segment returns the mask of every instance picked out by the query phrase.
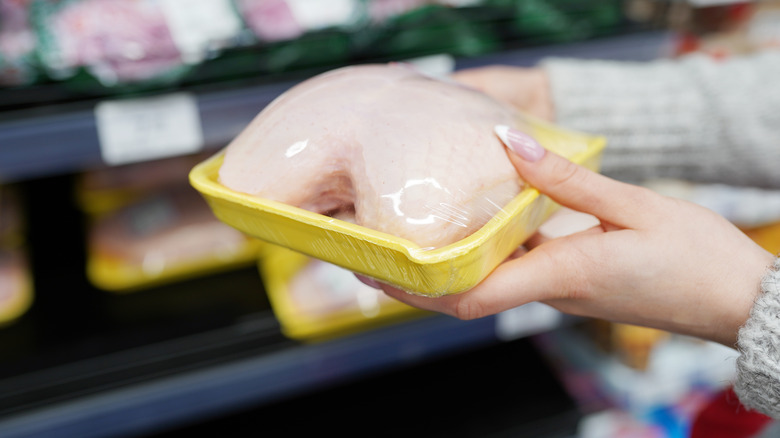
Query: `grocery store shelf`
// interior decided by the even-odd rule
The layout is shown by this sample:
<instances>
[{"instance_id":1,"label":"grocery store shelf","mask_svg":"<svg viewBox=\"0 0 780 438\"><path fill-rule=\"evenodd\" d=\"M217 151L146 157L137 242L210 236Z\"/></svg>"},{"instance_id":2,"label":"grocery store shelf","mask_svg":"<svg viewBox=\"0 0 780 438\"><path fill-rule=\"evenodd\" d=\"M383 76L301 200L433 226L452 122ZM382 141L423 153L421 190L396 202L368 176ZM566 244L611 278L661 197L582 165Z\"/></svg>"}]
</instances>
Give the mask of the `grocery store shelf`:
<instances>
[{"instance_id":1,"label":"grocery store shelf","mask_svg":"<svg viewBox=\"0 0 780 438\"><path fill-rule=\"evenodd\" d=\"M0 113L0 181L10 182L82 170L103 164L94 109L99 102L93 101ZM530 66L545 57L556 56L640 61L653 59L662 55L670 37L667 32L652 31L566 44L527 48L509 52L457 60L456 69L495 64ZM200 118L204 149L215 149L223 146L245 127L264 106L296 82L287 81L220 91L193 91Z\"/></svg>"},{"instance_id":2,"label":"grocery store shelf","mask_svg":"<svg viewBox=\"0 0 780 438\"><path fill-rule=\"evenodd\" d=\"M103 164L94 109L80 105L65 105L61 108L48 108L46 114L40 115L31 110L16 115L15 120L0 121L0 181L7 182L78 171ZM252 120L264 106L289 87L293 83L277 83L258 87L235 90L195 94L206 149L223 146ZM98 104L92 101L91 106Z\"/></svg>"},{"instance_id":3,"label":"grocery store shelf","mask_svg":"<svg viewBox=\"0 0 780 438\"><path fill-rule=\"evenodd\" d=\"M33 262L37 269L36 304L19 324L0 333L0 337L0 437L79 436L136 436L200 419L212 417L330 387L367 376L498 342L496 316L466 322L443 316L427 316L320 343L300 343L284 338L266 302L262 302L256 271L252 267L230 280L226 277L208 278L134 295L116 296L92 289L83 277L82 224L69 205L72 173L103 164L94 109L97 100L0 113L0 182L24 182L32 207L30 229ZM554 56L642 61L657 58L667 46L669 35L664 32L647 32L582 42L533 48L457 60L457 69L496 64L528 66L545 57ZM218 149L235 136L262 108L296 81L289 81L213 91L192 90L202 130L204 149ZM62 255L45 248L68 248L73 254L63 260Z\"/></svg>"},{"instance_id":4,"label":"grocery store shelf","mask_svg":"<svg viewBox=\"0 0 780 438\"><path fill-rule=\"evenodd\" d=\"M175 426L196 418L204 419L303 392L308 392L380 371L415 363L448 353L485 345L495 341L494 318L465 322L442 316L434 316L318 344L289 346L270 354L262 354L244 359L101 393L19 414L0 421L0 437L70 436L89 437L137 435Z\"/></svg>"}]
</instances>

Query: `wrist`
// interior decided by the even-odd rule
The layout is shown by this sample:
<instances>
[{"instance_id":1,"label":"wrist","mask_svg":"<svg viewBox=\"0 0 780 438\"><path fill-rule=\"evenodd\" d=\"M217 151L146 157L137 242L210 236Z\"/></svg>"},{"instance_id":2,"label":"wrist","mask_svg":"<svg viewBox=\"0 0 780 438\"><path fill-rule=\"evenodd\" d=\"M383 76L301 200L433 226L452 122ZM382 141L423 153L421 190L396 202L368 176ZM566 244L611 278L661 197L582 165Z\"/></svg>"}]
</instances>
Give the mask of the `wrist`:
<instances>
[{"instance_id":1,"label":"wrist","mask_svg":"<svg viewBox=\"0 0 780 438\"><path fill-rule=\"evenodd\" d=\"M730 303L726 302L727 306L724 310L724 321L719 325L719 329L714 332L719 334L714 340L722 344L737 349L740 334L753 316L754 312L765 312L768 302L772 303L780 301L780 297L773 296L778 294L777 285L780 280L780 260L771 255L773 261L763 265L762 270L755 281L747 283L747 287L740 293L733 295ZM777 313L780 309L774 309L773 312ZM766 293L774 295L766 297ZM774 268L771 267L774 262Z\"/></svg>"}]
</instances>

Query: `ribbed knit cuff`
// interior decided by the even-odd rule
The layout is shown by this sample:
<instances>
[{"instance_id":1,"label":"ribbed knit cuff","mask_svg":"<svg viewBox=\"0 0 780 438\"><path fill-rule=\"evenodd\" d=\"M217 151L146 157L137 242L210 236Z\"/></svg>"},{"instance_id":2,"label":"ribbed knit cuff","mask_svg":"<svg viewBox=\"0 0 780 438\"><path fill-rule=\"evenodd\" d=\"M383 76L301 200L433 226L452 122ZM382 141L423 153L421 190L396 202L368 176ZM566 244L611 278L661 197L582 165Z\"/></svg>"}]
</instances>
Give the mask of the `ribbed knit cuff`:
<instances>
[{"instance_id":1,"label":"ribbed knit cuff","mask_svg":"<svg viewBox=\"0 0 780 438\"><path fill-rule=\"evenodd\" d=\"M743 405L780 420L780 259L776 259L773 269L764 276L762 283L762 294L757 298L747 321L738 333L738 348L740 355L737 361L737 377L734 388Z\"/></svg>"},{"instance_id":2,"label":"ribbed knit cuff","mask_svg":"<svg viewBox=\"0 0 780 438\"><path fill-rule=\"evenodd\" d=\"M780 188L780 174L777 167L780 154L776 139L780 137L780 89L776 82L780 74L780 51L769 51L751 57L737 58L719 62L701 55L693 55L678 59L647 62L628 62L566 59L548 59L541 64L549 76L556 122L564 127L605 136L608 142L602 163L602 172L615 178L637 182L655 178L676 178L692 181Z\"/></svg>"},{"instance_id":3,"label":"ribbed knit cuff","mask_svg":"<svg viewBox=\"0 0 780 438\"><path fill-rule=\"evenodd\" d=\"M608 137L608 148L602 162L602 173L622 180L639 181L663 176L690 179L690 170L703 162L711 162L718 155L703 156L704 150L694 146L709 138L713 144L718 133L708 131L699 121L707 118L708 104L686 75L680 74L679 65L669 61L658 61L651 63L549 59L542 64L549 76L556 121L561 126Z\"/></svg>"}]
</instances>

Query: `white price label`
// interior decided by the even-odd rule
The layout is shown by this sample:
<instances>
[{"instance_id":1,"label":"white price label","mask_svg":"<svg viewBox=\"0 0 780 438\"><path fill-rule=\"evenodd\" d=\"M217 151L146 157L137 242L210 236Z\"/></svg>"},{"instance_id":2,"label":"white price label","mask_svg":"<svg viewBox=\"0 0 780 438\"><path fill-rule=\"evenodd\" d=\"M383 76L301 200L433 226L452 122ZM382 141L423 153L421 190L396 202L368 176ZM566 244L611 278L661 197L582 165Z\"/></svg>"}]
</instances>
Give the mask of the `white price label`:
<instances>
[{"instance_id":1,"label":"white price label","mask_svg":"<svg viewBox=\"0 0 780 438\"><path fill-rule=\"evenodd\" d=\"M212 45L235 37L241 30L241 23L238 15L229 0L189 0L185 2L180 0L161 0L161 6L174 41L186 60L192 62L198 62Z\"/></svg>"},{"instance_id":2,"label":"white price label","mask_svg":"<svg viewBox=\"0 0 780 438\"><path fill-rule=\"evenodd\" d=\"M356 19L358 10L358 5L356 0L287 0L288 5L293 15L300 26L308 30L313 30L336 26L351 24Z\"/></svg>"},{"instance_id":3,"label":"white price label","mask_svg":"<svg viewBox=\"0 0 780 438\"><path fill-rule=\"evenodd\" d=\"M454 71L456 64L454 57L447 54L439 54L409 59L403 62L405 62L412 65L420 72L431 77L446 80Z\"/></svg>"},{"instance_id":4,"label":"white price label","mask_svg":"<svg viewBox=\"0 0 780 438\"><path fill-rule=\"evenodd\" d=\"M448 6L457 7L461 7L476 6L481 4L484 0L439 0L438 3Z\"/></svg>"},{"instance_id":5,"label":"white price label","mask_svg":"<svg viewBox=\"0 0 780 438\"><path fill-rule=\"evenodd\" d=\"M168 95L128 100L100 102L95 109L95 114L102 157L107 164L118 165L198 152L203 146L203 135L196 100L192 95L185 93L177 93Z\"/></svg>"},{"instance_id":6,"label":"white price label","mask_svg":"<svg viewBox=\"0 0 780 438\"><path fill-rule=\"evenodd\" d=\"M745 2L743 0L688 0L688 3L696 7L701 7L722 6L728 5Z\"/></svg>"},{"instance_id":7,"label":"white price label","mask_svg":"<svg viewBox=\"0 0 780 438\"><path fill-rule=\"evenodd\" d=\"M538 302L532 302L521 306L507 310L498 314L496 320L496 334L499 339L506 340L512 340L538 333L555 328L560 324L562 317L561 313L553 308Z\"/></svg>"}]
</instances>

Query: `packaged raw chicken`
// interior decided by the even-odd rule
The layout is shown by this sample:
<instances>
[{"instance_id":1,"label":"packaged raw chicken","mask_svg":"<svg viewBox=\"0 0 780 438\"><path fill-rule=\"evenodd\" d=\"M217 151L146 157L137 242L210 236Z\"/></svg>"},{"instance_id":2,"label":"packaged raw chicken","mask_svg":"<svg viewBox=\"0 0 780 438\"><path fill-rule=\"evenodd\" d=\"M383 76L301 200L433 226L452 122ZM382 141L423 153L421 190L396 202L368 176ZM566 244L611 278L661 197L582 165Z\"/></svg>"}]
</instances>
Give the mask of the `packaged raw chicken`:
<instances>
[{"instance_id":1,"label":"packaged raw chicken","mask_svg":"<svg viewBox=\"0 0 780 438\"><path fill-rule=\"evenodd\" d=\"M82 173L78 178L76 186L76 198L81 209L91 215L98 215L115 210L123 206L159 191L161 188L181 186L182 182L186 181L188 173L194 165L206 158L209 154L196 154L130 164L121 166L109 166L93 169Z\"/></svg>"},{"instance_id":2,"label":"packaged raw chicken","mask_svg":"<svg viewBox=\"0 0 780 438\"><path fill-rule=\"evenodd\" d=\"M425 315L425 312L391 299L383 293L363 284L349 271L329 263L314 259L275 245L268 245L263 249L259 267L266 291L275 314L285 335L293 339L308 340L321 340L368 329L404 319Z\"/></svg>"},{"instance_id":3,"label":"packaged raw chicken","mask_svg":"<svg viewBox=\"0 0 780 438\"><path fill-rule=\"evenodd\" d=\"M341 69L312 79L294 88L268 106L227 148L219 180L225 186L237 191L293 205L408 239L425 248L439 248L468 236L483 225L520 192L522 185L493 129L495 125L513 125L516 117L512 110L473 91L430 79L403 65L377 66L373 65Z\"/></svg>"},{"instance_id":4,"label":"packaged raw chicken","mask_svg":"<svg viewBox=\"0 0 780 438\"><path fill-rule=\"evenodd\" d=\"M159 4L152 0L117 1L113 0L45 0L33 2L34 17L40 45L39 51L43 62L54 78L64 79L76 74L80 68L86 69L102 83L109 86L120 83L133 82L181 74L184 64Z\"/></svg>"},{"instance_id":5,"label":"packaged raw chicken","mask_svg":"<svg viewBox=\"0 0 780 438\"><path fill-rule=\"evenodd\" d=\"M39 51L44 64L55 78L64 79L74 75L81 69L85 69L105 86L144 82L167 83L181 78L190 68L222 49L236 44L242 30L241 21L230 0L196 0L184 2L173 0L35 0L33 6L36 28L40 45Z\"/></svg>"},{"instance_id":6,"label":"packaged raw chicken","mask_svg":"<svg viewBox=\"0 0 780 438\"><path fill-rule=\"evenodd\" d=\"M29 5L32 0L0 0L0 86L13 86L26 85L34 82L37 77L37 64L35 58L36 39L29 20Z\"/></svg>"},{"instance_id":7,"label":"packaged raw chicken","mask_svg":"<svg viewBox=\"0 0 780 438\"><path fill-rule=\"evenodd\" d=\"M27 255L24 243L24 233L21 209L16 192L6 187L0 186L0 327L16 320L28 310L32 303L34 294L31 274L27 259Z\"/></svg>"},{"instance_id":8,"label":"packaged raw chicken","mask_svg":"<svg viewBox=\"0 0 780 438\"><path fill-rule=\"evenodd\" d=\"M257 36L266 41L275 41L296 38L304 33L336 28L349 28L361 22L363 18L362 0L333 0L326 2L315 0L235 0L247 25L254 31Z\"/></svg>"},{"instance_id":9,"label":"packaged raw chicken","mask_svg":"<svg viewBox=\"0 0 780 438\"><path fill-rule=\"evenodd\" d=\"M88 249L87 272L92 283L103 289L113 291L130 291L159 284L255 263L258 247L258 242L217 220L199 195L184 184L174 187L162 187L155 193L126 205L116 210L95 217L88 233Z\"/></svg>"},{"instance_id":10,"label":"packaged raw chicken","mask_svg":"<svg viewBox=\"0 0 780 438\"><path fill-rule=\"evenodd\" d=\"M334 0L327 2L316 0L234 0L245 26L250 30L256 43L254 53L257 57L253 68L255 72L276 73L308 68L320 68L324 65L344 64L352 54L354 32L364 20L359 0Z\"/></svg>"},{"instance_id":11,"label":"packaged raw chicken","mask_svg":"<svg viewBox=\"0 0 780 438\"><path fill-rule=\"evenodd\" d=\"M0 327L4 326L15 321L25 313L31 305L33 300L32 280L25 252L22 248L4 248L0 246Z\"/></svg>"},{"instance_id":12,"label":"packaged raw chicken","mask_svg":"<svg viewBox=\"0 0 780 438\"><path fill-rule=\"evenodd\" d=\"M549 149L595 170L604 139L569 132L522 115L478 91L444 80L434 79L402 64L356 66L335 70L302 82L272 102L218 155L193 169L189 179L206 197L219 218L247 233L416 293L435 296L459 292L472 287L521 244L557 206L521 182L493 128L498 124L520 129Z\"/></svg>"},{"instance_id":13,"label":"packaged raw chicken","mask_svg":"<svg viewBox=\"0 0 780 438\"><path fill-rule=\"evenodd\" d=\"M302 35L305 31L302 25L298 22L286 0L235 0L242 17L247 26L260 41L267 42L281 41L294 39Z\"/></svg>"}]
</instances>

